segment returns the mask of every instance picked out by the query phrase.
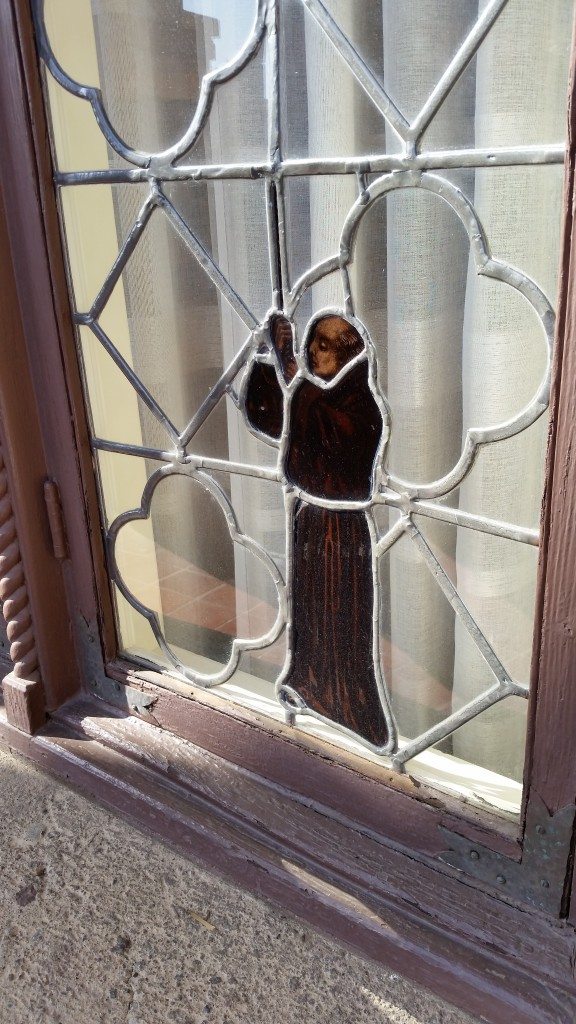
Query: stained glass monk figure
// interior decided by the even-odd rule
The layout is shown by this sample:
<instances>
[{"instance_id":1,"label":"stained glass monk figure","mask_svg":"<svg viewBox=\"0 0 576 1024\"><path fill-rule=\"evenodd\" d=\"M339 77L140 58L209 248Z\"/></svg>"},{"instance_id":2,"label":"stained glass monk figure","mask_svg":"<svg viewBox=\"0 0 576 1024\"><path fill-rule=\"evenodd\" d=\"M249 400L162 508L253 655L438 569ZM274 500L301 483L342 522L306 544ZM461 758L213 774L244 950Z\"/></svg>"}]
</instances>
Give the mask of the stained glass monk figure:
<instances>
[{"instance_id":1,"label":"stained glass monk figure","mask_svg":"<svg viewBox=\"0 0 576 1024\"><path fill-rule=\"evenodd\" d=\"M341 315L324 314L310 324L305 356L309 373L296 382L289 408L288 441L283 447L285 477L300 492L294 508L292 527L292 652L282 678L283 686L298 694L309 709L363 737L377 748L386 745L389 736L373 660L374 582L372 572L372 541L365 509L344 510L320 507L313 499L364 502L372 498L374 463L380 448L385 425L382 412L370 386L369 367L365 343L358 330ZM252 427L276 440L281 436L284 411L283 393L274 367L255 361L246 385L246 415ZM271 324L271 337L285 385L293 379L298 369L293 354L291 325L283 317L275 317Z\"/></svg>"}]
</instances>

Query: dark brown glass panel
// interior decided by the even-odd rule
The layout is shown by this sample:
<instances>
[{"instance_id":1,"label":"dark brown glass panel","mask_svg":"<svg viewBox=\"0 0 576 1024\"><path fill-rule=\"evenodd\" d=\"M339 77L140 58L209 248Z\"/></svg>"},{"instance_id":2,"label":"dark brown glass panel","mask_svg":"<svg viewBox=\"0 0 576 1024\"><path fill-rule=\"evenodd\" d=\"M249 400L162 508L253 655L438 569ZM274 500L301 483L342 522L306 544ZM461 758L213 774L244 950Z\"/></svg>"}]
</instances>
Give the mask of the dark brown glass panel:
<instances>
[{"instance_id":1,"label":"dark brown glass panel","mask_svg":"<svg viewBox=\"0 0 576 1024\"><path fill-rule=\"evenodd\" d=\"M295 506L292 525L293 536L292 659L284 683L299 694L310 709L362 736L377 747L388 741L388 731L378 691L372 645L374 588L371 548L372 542L366 514L362 509L347 511L320 508L302 498ZM380 445L383 427L382 416L370 387L367 359L355 364L331 387L325 386L364 350L364 342L355 328L343 317L332 315L319 317L310 330L306 354L309 367L317 380L303 379L297 388L291 403L285 471L288 480L313 498L361 501L371 498L373 465ZM251 372L246 391L246 410L251 425L277 439L282 433L283 398L274 367L256 362ZM291 326L278 316L271 322L271 340L285 379L289 381L296 370Z\"/></svg>"},{"instance_id":2,"label":"dark brown glass panel","mask_svg":"<svg viewBox=\"0 0 576 1024\"><path fill-rule=\"evenodd\" d=\"M388 731L379 697L372 654L373 583L371 561L371 538L365 513L325 510L302 501L297 504L294 517L293 636L292 664L285 682L302 697L311 709L355 732L376 746L382 746L388 741Z\"/></svg>"},{"instance_id":3,"label":"dark brown glass panel","mask_svg":"<svg viewBox=\"0 0 576 1024\"><path fill-rule=\"evenodd\" d=\"M251 371L246 390L246 411L249 422L257 430L273 439L277 439L281 436L283 416L283 397L277 378L275 369L272 365L264 363L255 363Z\"/></svg>"}]
</instances>

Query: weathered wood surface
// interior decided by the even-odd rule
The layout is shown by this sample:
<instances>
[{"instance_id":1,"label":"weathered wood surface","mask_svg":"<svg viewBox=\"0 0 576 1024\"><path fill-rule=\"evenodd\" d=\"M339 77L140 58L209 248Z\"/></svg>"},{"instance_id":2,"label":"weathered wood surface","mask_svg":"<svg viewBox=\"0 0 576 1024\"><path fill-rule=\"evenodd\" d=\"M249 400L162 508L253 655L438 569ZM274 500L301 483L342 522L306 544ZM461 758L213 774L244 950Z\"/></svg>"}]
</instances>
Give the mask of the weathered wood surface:
<instances>
[{"instance_id":1,"label":"weathered wood surface","mask_svg":"<svg viewBox=\"0 0 576 1024\"><path fill-rule=\"evenodd\" d=\"M442 796L432 807L430 792L339 752L309 738L291 738L288 730L247 712L228 713L223 701L201 692L191 702L159 691L150 716L162 727L188 734L206 748L231 757L280 786L276 818L261 792L249 814L247 792L242 815L234 808L241 794L232 786L232 804L191 784L170 780L171 738L161 735L164 767L134 760L136 735L124 736L132 752L75 735L71 725L55 724L39 738L29 738L5 722L0 727L5 742L79 784L128 816L240 881L281 902L328 931L434 989L471 1012L500 1024L562 1024L576 1016L573 980L576 946L572 927L521 911L423 862L442 850L438 822L509 852L515 850L512 836L473 811L472 821L460 820L456 805ZM13 391L19 398L33 387L27 436L11 431L10 443L22 454L41 453L48 473L60 482L72 556L63 573L72 610L88 622L96 639L100 625L109 657L114 653L114 631L100 539L95 489L64 274L43 111L27 2L15 0L0 7L2 118L15 145L5 150L0 170L22 336L22 389ZM535 660L538 701L533 700L533 741L529 764L531 784L552 811L574 799L576 788L574 729L576 723L574 541L576 478L572 436L576 373L572 210L574 187L574 112L571 100L570 155L565 207L567 214L552 416L549 485L545 507L541 597L542 635ZM50 706L55 707L79 682L77 661L63 639L68 630L48 628L61 605L56 584L38 565L35 578L43 619L40 651L46 665ZM337 823L362 838L360 876L347 858L357 845L330 831L333 847L343 843L340 862L331 866L329 835L321 830L322 848L312 845L321 818ZM319 816L307 818L311 844L304 848L304 822L291 817L294 808L306 807ZM297 838L273 831L283 813ZM41 527L27 520L25 535L38 538ZM42 545L37 538L28 549L41 555ZM321 802L335 813L318 812ZM41 401L48 388L54 401ZM34 475L22 475L28 488Z\"/></svg>"},{"instance_id":2,"label":"weathered wood surface","mask_svg":"<svg viewBox=\"0 0 576 1024\"><path fill-rule=\"evenodd\" d=\"M39 665L29 592L21 552L11 495L8 470L4 456L4 447L1 440L2 427L0 423L0 592L1 612L6 624L6 637L9 643L9 653L15 676L29 680L39 680Z\"/></svg>"},{"instance_id":3,"label":"weathered wood surface","mask_svg":"<svg viewBox=\"0 0 576 1024\"><path fill-rule=\"evenodd\" d=\"M7 719L10 724L21 731L31 735L38 731L44 724L46 720L46 714L43 687L39 680L28 680L19 678L13 673L8 673L2 681L2 688Z\"/></svg>"},{"instance_id":4,"label":"weathered wood surface","mask_svg":"<svg viewBox=\"0 0 576 1024\"><path fill-rule=\"evenodd\" d=\"M222 756L292 792L331 808L338 813L353 815L358 825L415 850L435 855L443 848L437 826L442 825L513 858L520 856L517 825L471 805L464 807L461 801L349 752L325 743L319 739L235 704L218 695L217 691L186 688L187 699L183 700L178 693L158 685L154 673L137 673L125 661L108 669L116 679L130 683L154 698L150 720L169 732Z\"/></svg>"}]
</instances>

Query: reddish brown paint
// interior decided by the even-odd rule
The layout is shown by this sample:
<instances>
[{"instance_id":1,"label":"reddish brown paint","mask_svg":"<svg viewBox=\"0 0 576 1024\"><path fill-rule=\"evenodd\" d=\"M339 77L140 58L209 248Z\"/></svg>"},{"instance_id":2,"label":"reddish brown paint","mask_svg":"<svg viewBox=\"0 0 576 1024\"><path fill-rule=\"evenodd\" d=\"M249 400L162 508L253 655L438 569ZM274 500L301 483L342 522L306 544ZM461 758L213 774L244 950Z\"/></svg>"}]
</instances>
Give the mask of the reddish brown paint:
<instances>
[{"instance_id":1,"label":"reddish brown paint","mask_svg":"<svg viewBox=\"0 0 576 1024\"><path fill-rule=\"evenodd\" d=\"M527 778L552 813L576 800L576 409L576 235L574 227L576 140L576 83L573 58L568 103L568 146L565 173L563 236L561 254L558 311L550 413L550 424L546 491L543 504L539 589L535 622L541 621L541 630L535 629L532 682L531 721L527 759Z\"/></svg>"},{"instance_id":2,"label":"reddish brown paint","mask_svg":"<svg viewBox=\"0 0 576 1024\"><path fill-rule=\"evenodd\" d=\"M68 557L68 545L58 485L55 480L46 480L44 483L44 496L49 525L52 541L53 552L55 558L62 560Z\"/></svg>"},{"instance_id":3,"label":"reddish brown paint","mask_svg":"<svg viewBox=\"0 0 576 1024\"><path fill-rule=\"evenodd\" d=\"M71 676L61 673L61 690L71 694L78 685L78 664L83 660L78 627L88 624L99 636L109 657L116 652L116 636L102 542L96 485L67 282L54 185L48 131L28 0L14 0L2 6L1 40L4 53L0 83L6 101L5 112L7 128L4 137L12 137L15 145L5 148L2 170L11 245L21 302L28 359L45 449L46 475L58 483L71 559L61 564L73 624L72 635L77 647Z\"/></svg>"},{"instance_id":4,"label":"reddish brown paint","mask_svg":"<svg viewBox=\"0 0 576 1024\"><path fill-rule=\"evenodd\" d=\"M29 680L39 680L38 654L29 592L27 586L15 517L10 490L10 481L3 448L0 442L0 599L6 630L5 636L15 676Z\"/></svg>"},{"instance_id":5,"label":"reddish brown paint","mask_svg":"<svg viewBox=\"0 0 576 1024\"><path fill-rule=\"evenodd\" d=\"M48 707L57 707L78 685L76 666L62 638L67 636L69 620L61 571L53 558L43 499L43 483L47 472L41 432L25 343L22 310L17 290L9 235L5 217L2 192L0 187L0 320L2 327L0 334L0 433L10 502L14 518L27 602L34 640L35 659L39 660ZM0 123L6 123L6 97L2 90L9 69L0 60ZM8 12L4 4L0 12L0 38ZM7 573L2 596L5 600L12 593ZM9 161L6 147L0 175Z\"/></svg>"}]
</instances>

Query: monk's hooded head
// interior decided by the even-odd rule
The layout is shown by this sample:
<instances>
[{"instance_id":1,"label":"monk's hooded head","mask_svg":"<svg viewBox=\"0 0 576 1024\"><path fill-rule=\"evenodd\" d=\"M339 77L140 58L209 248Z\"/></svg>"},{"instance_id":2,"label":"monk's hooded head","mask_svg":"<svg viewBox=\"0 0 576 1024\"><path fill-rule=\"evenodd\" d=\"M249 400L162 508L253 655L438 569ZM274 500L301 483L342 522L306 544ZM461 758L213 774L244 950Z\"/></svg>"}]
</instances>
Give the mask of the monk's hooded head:
<instances>
[{"instance_id":1,"label":"monk's hooded head","mask_svg":"<svg viewBox=\"0 0 576 1024\"><path fill-rule=\"evenodd\" d=\"M337 315L326 315L317 320L308 339L307 351L309 368L313 374L326 380L332 379L346 364L363 350L364 342L357 329L344 318Z\"/></svg>"}]
</instances>

